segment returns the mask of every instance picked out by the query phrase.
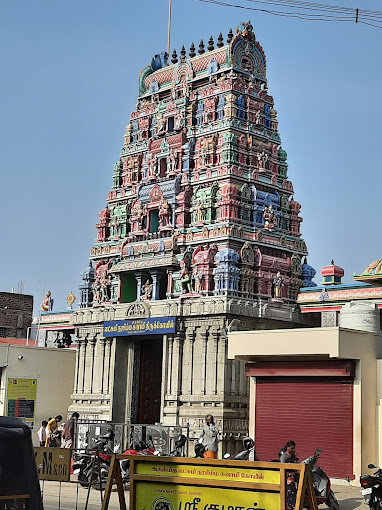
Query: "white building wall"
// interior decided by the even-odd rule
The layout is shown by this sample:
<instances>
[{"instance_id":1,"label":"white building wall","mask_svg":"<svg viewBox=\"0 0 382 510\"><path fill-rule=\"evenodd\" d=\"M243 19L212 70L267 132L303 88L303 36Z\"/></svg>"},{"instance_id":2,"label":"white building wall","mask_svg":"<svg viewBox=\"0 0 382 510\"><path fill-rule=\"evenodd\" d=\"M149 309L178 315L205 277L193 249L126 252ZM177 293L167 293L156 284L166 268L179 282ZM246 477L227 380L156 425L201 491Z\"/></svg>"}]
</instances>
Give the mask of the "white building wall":
<instances>
[{"instance_id":1,"label":"white building wall","mask_svg":"<svg viewBox=\"0 0 382 510\"><path fill-rule=\"evenodd\" d=\"M72 402L70 397L73 391L76 353L74 349L43 348L26 346L10 345L0 345L0 367L1 371L0 394L0 415L6 416L8 378L16 378L37 379L37 389L35 407L35 424L32 435L34 445L38 446L37 432L43 420L61 413L64 422L67 418L68 408ZM23 359L17 359L20 355Z\"/></svg>"}]
</instances>

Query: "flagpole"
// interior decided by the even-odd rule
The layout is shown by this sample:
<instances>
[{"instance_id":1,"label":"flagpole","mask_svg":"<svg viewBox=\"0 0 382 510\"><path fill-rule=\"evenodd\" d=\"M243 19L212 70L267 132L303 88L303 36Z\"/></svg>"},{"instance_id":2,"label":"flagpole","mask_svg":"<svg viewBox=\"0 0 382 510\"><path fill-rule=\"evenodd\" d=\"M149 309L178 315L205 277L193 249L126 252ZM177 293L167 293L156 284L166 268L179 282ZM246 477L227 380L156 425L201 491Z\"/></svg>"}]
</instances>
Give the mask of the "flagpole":
<instances>
[{"instance_id":1,"label":"flagpole","mask_svg":"<svg viewBox=\"0 0 382 510\"><path fill-rule=\"evenodd\" d=\"M170 54L170 43L171 25L171 16L172 4L172 0L169 0L169 6L168 23L168 37L167 52L169 56Z\"/></svg>"}]
</instances>

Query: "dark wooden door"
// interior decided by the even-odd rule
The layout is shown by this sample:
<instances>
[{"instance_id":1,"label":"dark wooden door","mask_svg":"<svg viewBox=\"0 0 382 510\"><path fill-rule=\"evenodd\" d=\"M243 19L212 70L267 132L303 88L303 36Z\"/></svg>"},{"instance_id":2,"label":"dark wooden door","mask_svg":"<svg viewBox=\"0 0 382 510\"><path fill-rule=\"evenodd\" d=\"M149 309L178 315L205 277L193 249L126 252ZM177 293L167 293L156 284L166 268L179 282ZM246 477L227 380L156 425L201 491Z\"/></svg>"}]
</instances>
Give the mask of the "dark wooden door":
<instances>
[{"instance_id":1,"label":"dark wooden door","mask_svg":"<svg viewBox=\"0 0 382 510\"><path fill-rule=\"evenodd\" d=\"M138 416L138 423L147 424L153 424L160 421L161 393L162 371L162 354L163 342L162 337L157 337L140 341L141 349L139 387Z\"/></svg>"}]
</instances>

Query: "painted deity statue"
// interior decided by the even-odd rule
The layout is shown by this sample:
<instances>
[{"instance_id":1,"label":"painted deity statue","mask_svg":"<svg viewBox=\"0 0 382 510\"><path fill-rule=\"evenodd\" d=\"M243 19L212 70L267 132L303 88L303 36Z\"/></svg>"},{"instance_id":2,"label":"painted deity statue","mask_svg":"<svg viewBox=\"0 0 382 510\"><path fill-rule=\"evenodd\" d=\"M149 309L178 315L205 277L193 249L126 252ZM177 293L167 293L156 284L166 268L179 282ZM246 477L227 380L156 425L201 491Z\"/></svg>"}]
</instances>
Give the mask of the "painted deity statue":
<instances>
[{"instance_id":1,"label":"painted deity statue","mask_svg":"<svg viewBox=\"0 0 382 510\"><path fill-rule=\"evenodd\" d=\"M170 215L170 209L169 205L167 201L164 197L162 197L160 202L159 211L159 223L160 227L162 227L171 226Z\"/></svg>"},{"instance_id":2,"label":"painted deity statue","mask_svg":"<svg viewBox=\"0 0 382 510\"><path fill-rule=\"evenodd\" d=\"M134 214L136 217L138 221L138 230L142 230L143 228L143 223L144 219L146 216L146 210L145 208L140 201L138 201L134 209Z\"/></svg>"},{"instance_id":3,"label":"painted deity statue","mask_svg":"<svg viewBox=\"0 0 382 510\"><path fill-rule=\"evenodd\" d=\"M160 114L157 115L156 134L157 136L163 134L164 134L166 125L166 119Z\"/></svg>"},{"instance_id":4,"label":"painted deity statue","mask_svg":"<svg viewBox=\"0 0 382 510\"><path fill-rule=\"evenodd\" d=\"M281 289L282 289L284 285L283 278L280 273L279 270L273 280L274 292L274 297L277 298L281 298Z\"/></svg>"},{"instance_id":5,"label":"painted deity statue","mask_svg":"<svg viewBox=\"0 0 382 510\"><path fill-rule=\"evenodd\" d=\"M198 200L195 207L194 220L195 223L202 223L204 220L204 208L202 202L199 200Z\"/></svg>"},{"instance_id":6,"label":"painted deity statue","mask_svg":"<svg viewBox=\"0 0 382 510\"><path fill-rule=\"evenodd\" d=\"M176 171L178 160L178 152L171 149L170 150L169 159L171 172L173 173Z\"/></svg>"},{"instance_id":7,"label":"painted deity statue","mask_svg":"<svg viewBox=\"0 0 382 510\"><path fill-rule=\"evenodd\" d=\"M203 274L202 272L198 272L196 268L195 268L193 276L194 282L194 291L199 294L202 292L203 288L202 289Z\"/></svg>"},{"instance_id":8,"label":"painted deity statue","mask_svg":"<svg viewBox=\"0 0 382 510\"><path fill-rule=\"evenodd\" d=\"M45 295L45 296L41 304L41 311L45 312L48 311L52 311L53 307L53 300L51 296L51 291L48 291Z\"/></svg>"},{"instance_id":9,"label":"painted deity statue","mask_svg":"<svg viewBox=\"0 0 382 510\"><path fill-rule=\"evenodd\" d=\"M175 126L174 126L176 131L183 129L184 125L184 117L182 112L180 111L178 111L175 118Z\"/></svg>"},{"instance_id":10,"label":"painted deity statue","mask_svg":"<svg viewBox=\"0 0 382 510\"><path fill-rule=\"evenodd\" d=\"M276 213L273 208L272 204L271 204L267 207L265 207L263 215L264 221L264 228L267 230L272 231L277 225L277 217Z\"/></svg>"},{"instance_id":11,"label":"painted deity statue","mask_svg":"<svg viewBox=\"0 0 382 510\"><path fill-rule=\"evenodd\" d=\"M148 168L147 177L150 178L156 177L156 173L157 159L156 155L154 155L150 154L147 161L148 165Z\"/></svg>"},{"instance_id":12,"label":"painted deity statue","mask_svg":"<svg viewBox=\"0 0 382 510\"><path fill-rule=\"evenodd\" d=\"M191 280L189 272L186 265L185 261L182 259L180 263L180 269L181 267L180 274L180 279L182 286L182 292L185 293L190 293L192 289L191 288Z\"/></svg>"},{"instance_id":13,"label":"painted deity statue","mask_svg":"<svg viewBox=\"0 0 382 510\"><path fill-rule=\"evenodd\" d=\"M152 297L152 293L153 285L151 284L149 279L148 278L142 288L141 293L141 300L145 301L149 301L151 298Z\"/></svg>"}]
</instances>

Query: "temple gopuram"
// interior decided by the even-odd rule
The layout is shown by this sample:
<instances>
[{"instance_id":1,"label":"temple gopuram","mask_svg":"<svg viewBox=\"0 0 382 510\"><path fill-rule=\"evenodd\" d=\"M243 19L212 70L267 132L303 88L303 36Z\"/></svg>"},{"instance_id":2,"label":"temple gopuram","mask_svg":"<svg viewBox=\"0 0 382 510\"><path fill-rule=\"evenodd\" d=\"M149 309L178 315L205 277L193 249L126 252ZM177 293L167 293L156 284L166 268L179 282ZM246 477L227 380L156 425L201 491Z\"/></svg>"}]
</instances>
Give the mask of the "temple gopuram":
<instances>
[{"instance_id":1,"label":"temple gopuram","mask_svg":"<svg viewBox=\"0 0 382 510\"><path fill-rule=\"evenodd\" d=\"M81 412L81 417L111 421L189 426L198 435L206 413L212 413L225 437L238 440L248 429L248 385L243 361L227 360L227 331L296 327L303 319L295 302L301 286L309 286L314 270L304 271L302 261L308 252L300 233L300 204L295 200L292 182L288 180L287 153L282 149L274 101L268 90L265 53L254 35L252 24L248 22L228 34L226 44L221 33L215 42L211 36L207 46L201 41L197 51L193 43L188 54L184 47L169 60L166 53L158 54L140 73L137 105L127 125L119 160L115 163L105 208L99 213L96 241L91 250L89 267L82 273L80 308L74 312L74 325L78 342L75 385L71 410Z\"/></svg>"}]
</instances>

